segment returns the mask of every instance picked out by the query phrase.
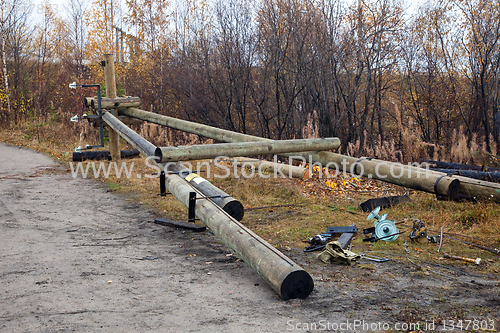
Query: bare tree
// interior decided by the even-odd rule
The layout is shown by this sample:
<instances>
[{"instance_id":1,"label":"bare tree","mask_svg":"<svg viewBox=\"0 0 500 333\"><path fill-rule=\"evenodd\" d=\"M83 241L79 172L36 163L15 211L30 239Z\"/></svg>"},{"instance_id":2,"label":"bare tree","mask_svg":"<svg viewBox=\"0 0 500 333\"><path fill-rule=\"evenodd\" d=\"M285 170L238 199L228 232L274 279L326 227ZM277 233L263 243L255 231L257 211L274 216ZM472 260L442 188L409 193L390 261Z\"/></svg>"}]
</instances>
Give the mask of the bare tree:
<instances>
[{"instance_id":1,"label":"bare tree","mask_svg":"<svg viewBox=\"0 0 500 333\"><path fill-rule=\"evenodd\" d=\"M84 68L85 51L87 40L87 29L85 23L85 17L88 4L87 0L70 0L68 5L64 6L67 12L68 28L70 35L71 46L70 51L71 57L70 61L76 70L76 77L81 80Z\"/></svg>"},{"instance_id":2,"label":"bare tree","mask_svg":"<svg viewBox=\"0 0 500 333\"><path fill-rule=\"evenodd\" d=\"M8 36L12 29L15 25L18 20L18 15L16 15L19 8L17 8L21 5L18 0L10 1L0 0L0 38L1 56L2 72L4 89L4 93L6 98L7 108L7 112L2 113L6 123L8 121L8 117L11 113L11 103L9 93L9 82L8 77L6 47L6 43Z\"/></svg>"}]
</instances>

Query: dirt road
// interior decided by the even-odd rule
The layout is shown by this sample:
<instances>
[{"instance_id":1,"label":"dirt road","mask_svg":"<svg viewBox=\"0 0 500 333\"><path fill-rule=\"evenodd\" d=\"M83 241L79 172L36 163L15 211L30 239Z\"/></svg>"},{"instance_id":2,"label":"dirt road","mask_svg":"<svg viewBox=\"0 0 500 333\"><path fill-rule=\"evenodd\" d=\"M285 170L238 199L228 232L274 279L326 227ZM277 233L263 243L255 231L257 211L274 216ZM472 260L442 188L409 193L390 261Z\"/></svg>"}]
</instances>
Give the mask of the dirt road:
<instances>
[{"instance_id":1,"label":"dirt road","mask_svg":"<svg viewBox=\"0 0 500 333\"><path fill-rule=\"evenodd\" d=\"M410 323L419 324L421 330L434 323L436 330L443 330L443 320L477 320L488 328L497 330L500 313L499 286L493 284L461 283L424 272L412 265L393 262L378 265L364 261L352 267L319 264L313 255L304 255L299 249L284 253L310 272L315 280L315 291L305 300L282 301L246 264L239 260L211 233L192 233L155 225L152 221L158 216L131 197L111 192L97 181L88 179L73 179L67 170L42 154L0 144L0 332L146 332L252 332L325 331L344 332L402 330Z\"/></svg>"}]
</instances>

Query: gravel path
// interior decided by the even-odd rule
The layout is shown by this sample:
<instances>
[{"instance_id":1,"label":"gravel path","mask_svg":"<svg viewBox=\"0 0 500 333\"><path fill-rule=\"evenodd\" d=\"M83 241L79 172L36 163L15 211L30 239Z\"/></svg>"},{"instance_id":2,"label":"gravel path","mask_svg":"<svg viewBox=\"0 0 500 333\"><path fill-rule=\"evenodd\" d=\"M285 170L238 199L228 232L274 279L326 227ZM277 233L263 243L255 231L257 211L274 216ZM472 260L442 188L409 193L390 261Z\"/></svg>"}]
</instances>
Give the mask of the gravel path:
<instances>
[{"instance_id":1,"label":"gravel path","mask_svg":"<svg viewBox=\"0 0 500 333\"><path fill-rule=\"evenodd\" d=\"M370 263L353 267L320 265L314 258L293 250L286 254L310 271L316 283L315 289L307 300L283 301L244 263L210 233L194 233L156 225L152 221L159 216L132 197L110 191L97 181L88 179L73 179L68 171L46 156L27 150L0 144L0 332L146 332L263 332L312 331L357 332L363 328L351 326L355 320L372 325L367 331L381 331L373 328L376 323L396 324L406 322L428 323L437 318L450 318L460 316L471 319L473 305L478 309L477 317L483 320L498 318L500 303L498 286L475 286L465 285L416 272L414 267L396 263L384 266Z\"/></svg>"}]
</instances>

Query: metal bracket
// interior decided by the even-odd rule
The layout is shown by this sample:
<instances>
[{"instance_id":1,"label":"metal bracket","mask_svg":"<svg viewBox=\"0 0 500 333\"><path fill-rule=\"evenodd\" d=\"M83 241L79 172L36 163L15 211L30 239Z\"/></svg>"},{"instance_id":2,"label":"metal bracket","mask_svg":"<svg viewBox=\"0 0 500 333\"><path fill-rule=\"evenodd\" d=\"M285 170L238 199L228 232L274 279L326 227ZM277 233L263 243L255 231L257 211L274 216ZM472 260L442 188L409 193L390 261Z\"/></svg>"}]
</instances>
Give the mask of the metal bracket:
<instances>
[{"instance_id":1,"label":"metal bracket","mask_svg":"<svg viewBox=\"0 0 500 333\"><path fill-rule=\"evenodd\" d=\"M190 222L194 223L196 219L195 212L196 200L197 198L196 197L197 193L195 192L190 192L189 195L189 199L188 204L189 202L188 209L188 222Z\"/></svg>"},{"instance_id":2,"label":"metal bracket","mask_svg":"<svg viewBox=\"0 0 500 333\"><path fill-rule=\"evenodd\" d=\"M358 164L363 160L367 160L369 161L373 159L372 157L363 157L359 159L355 162L353 169L354 174L356 175L360 175L357 171Z\"/></svg>"},{"instance_id":3,"label":"metal bracket","mask_svg":"<svg viewBox=\"0 0 500 333\"><path fill-rule=\"evenodd\" d=\"M327 234L346 233L357 233L358 230L357 227L353 226L346 226L344 227L328 227L326 233Z\"/></svg>"},{"instance_id":4,"label":"metal bracket","mask_svg":"<svg viewBox=\"0 0 500 333\"><path fill-rule=\"evenodd\" d=\"M85 115L81 118L75 116L71 118L71 122L76 122L81 119L82 120L87 119L98 118L99 125L100 139L100 145L93 145L95 146L86 145L85 148L79 147L75 148L75 152L80 152L83 150L87 150L95 148L101 148L105 146L104 141L103 121L102 118L101 95L101 88L100 84L76 84L76 82L72 82L74 83L69 84L69 88L76 89L78 86L84 88L91 87L97 89L98 109L98 115Z\"/></svg>"},{"instance_id":5,"label":"metal bracket","mask_svg":"<svg viewBox=\"0 0 500 333\"><path fill-rule=\"evenodd\" d=\"M160 173L160 194L158 195L162 196L166 196L166 188L165 179L166 181L165 173L166 172L162 171Z\"/></svg>"},{"instance_id":6,"label":"metal bracket","mask_svg":"<svg viewBox=\"0 0 500 333\"><path fill-rule=\"evenodd\" d=\"M188 207L188 222L194 223L196 219L197 220L198 220L195 215L195 211L196 203L197 200L207 199L216 198L222 198L231 197L229 196L223 196L219 195L213 196L197 197L197 193L195 192L190 192L189 194Z\"/></svg>"}]
</instances>

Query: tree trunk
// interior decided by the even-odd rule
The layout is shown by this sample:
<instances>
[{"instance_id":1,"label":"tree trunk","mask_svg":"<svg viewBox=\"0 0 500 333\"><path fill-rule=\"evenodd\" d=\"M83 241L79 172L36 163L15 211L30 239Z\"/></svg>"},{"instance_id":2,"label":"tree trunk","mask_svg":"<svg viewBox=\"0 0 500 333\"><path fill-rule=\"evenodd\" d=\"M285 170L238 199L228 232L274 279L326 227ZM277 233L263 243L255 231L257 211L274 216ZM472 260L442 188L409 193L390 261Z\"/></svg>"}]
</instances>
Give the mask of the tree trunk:
<instances>
[{"instance_id":1,"label":"tree trunk","mask_svg":"<svg viewBox=\"0 0 500 333\"><path fill-rule=\"evenodd\" d=\"M9 93L8 73L7 69L6 56L5 45L4 28L2 25L1 38L1 46L2 68L3 80L4 88L4 92L6 97L7 107L7 111L6 115L4 112L4 119L5 123L7 123L11 114L11 107Z\"/></svg>"}]
</instances>

